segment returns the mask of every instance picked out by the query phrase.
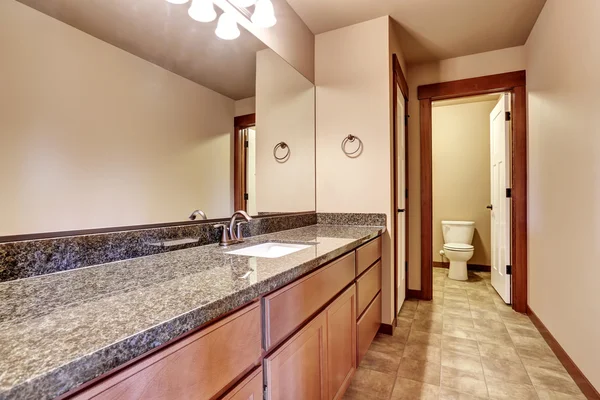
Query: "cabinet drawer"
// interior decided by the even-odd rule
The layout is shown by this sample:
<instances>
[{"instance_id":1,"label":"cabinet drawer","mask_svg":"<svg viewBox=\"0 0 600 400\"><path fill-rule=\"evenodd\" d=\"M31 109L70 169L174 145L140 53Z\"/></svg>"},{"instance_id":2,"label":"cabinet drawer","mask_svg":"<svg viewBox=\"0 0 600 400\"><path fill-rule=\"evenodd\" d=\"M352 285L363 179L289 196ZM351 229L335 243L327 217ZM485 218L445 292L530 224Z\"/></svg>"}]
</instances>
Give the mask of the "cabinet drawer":
<instances>
[{"instance_id":1,"label":"cabinet drawer","mask_svg":"<svg viewBox=\"0 0 600 400\"><path fill-rule=\"evenodd\" d=\"M381 237L379 237L362 246L356 250L356 276L360 275L363 272L376 261L381 258L382 248L382 241Z\"/></svg>"},{"instance_id":2,"label":"cabinet drawer","mask_svg":"<svg viewBox=\"0 0 600 400\"><path fill-rule=\"evenodd\" d=\"M262 367L260 367L235 387L231 392L224 396L222 400L263 400L263 378Z\"/></svg>"},{"instance_id":3,"label":"cabinet drawer","mask_svg":"<svg viewBox=\"0 0 600 400\"><path fill-rule=\"evenodd\" d=\"M299 326L354 279L355 263L354 253L350 253L325 267L269 295L264 298L265 322L265 349L268 350L278 343Z\"/></svg>"},{"instance_id":4,"label":"cabinet drawer","mask_svg":"<svg viewBox=\"0 0 600 400\"><path fill-rule=\"evenodd\" d=\"M160 400L169 399L210 399L217 395L242 374L254 365L258 365L261 354L261 333L260 328L261 320L259 303L255 303L216 323L155 353L144 359L111 376L81 393L74 395L74 399L90 399L101 400L128 399Z\"/></svg>"},{"instance_id":5,"label":"cabinet drawer","mask_svg":"<svg viewBox=\"0 0 600 400\"><path fill-rule=\"evenodd\" d=\"M381 260L373 266L357 280L357 315L361 315L373 299L381 289L382 282L381 279Z\"/></svg>"},{"instance_id":6,"label":"cabinet drawer","mask_svg":"<svg viewBox=\"0 0 600 400\"><path fill-rule=\"evenodd\" d=\"M379 293L374 300L368 307L366 311L358 321L357 330L357 358L358 356L357 364L359 364L369 348L372 341L376 335L380 327L381 319L381 293Z\"/></svg>"}]
</instances>

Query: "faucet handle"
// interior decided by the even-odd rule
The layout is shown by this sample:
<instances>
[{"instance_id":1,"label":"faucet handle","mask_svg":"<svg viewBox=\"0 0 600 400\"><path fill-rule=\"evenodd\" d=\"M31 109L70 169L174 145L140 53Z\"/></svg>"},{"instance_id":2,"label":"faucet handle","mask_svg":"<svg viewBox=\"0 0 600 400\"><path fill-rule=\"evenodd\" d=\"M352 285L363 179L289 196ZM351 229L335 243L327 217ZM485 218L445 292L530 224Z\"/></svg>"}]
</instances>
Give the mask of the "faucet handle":
<instances>
[{"instance_id":1,"label":"faucet handle","mask_svg":"<svg viewBox=\"0 0 600 400\"><path fill-rule=\"evenodd\" d=\"M236 224L237 229L236 230L236 235L237 239L241 241L242 240L244 239L242 232L242 225L246 225L249 223L246 221L241 221Z\"/></svg>"},{"instance_id":2,"label":"faucet handle","mask_svg":"<svg viewBox=\"0 0 600 400\"><path fill-rule=\"evenodd\" d=\"M216 229L221 228L222 228L222 231L220 244L222 245L229 242L230 240L228 234L228 229L227 225L223 224L216 224L212 226Z\"/></svg>"}]
</instances>

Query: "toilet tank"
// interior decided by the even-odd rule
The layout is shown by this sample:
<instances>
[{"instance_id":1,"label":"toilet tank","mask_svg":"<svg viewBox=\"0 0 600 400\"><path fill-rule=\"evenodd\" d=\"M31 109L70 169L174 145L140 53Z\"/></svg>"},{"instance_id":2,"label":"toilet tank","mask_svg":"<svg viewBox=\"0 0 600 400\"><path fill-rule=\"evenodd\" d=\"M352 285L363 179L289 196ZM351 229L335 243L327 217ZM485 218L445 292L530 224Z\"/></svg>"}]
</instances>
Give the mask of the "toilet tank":
<instances>
[{"instance_id":1,"label":"toilet tank","mask_svg":"<svg viewBox=\"0 0 600 400\"><path fill-rule=\"evenodd\" d=\"M457 243L470 244L472 243L475 227L475 223L472 221L442 221L442 230L444 241L444 243Z\"/></svg>"}]
</instances>

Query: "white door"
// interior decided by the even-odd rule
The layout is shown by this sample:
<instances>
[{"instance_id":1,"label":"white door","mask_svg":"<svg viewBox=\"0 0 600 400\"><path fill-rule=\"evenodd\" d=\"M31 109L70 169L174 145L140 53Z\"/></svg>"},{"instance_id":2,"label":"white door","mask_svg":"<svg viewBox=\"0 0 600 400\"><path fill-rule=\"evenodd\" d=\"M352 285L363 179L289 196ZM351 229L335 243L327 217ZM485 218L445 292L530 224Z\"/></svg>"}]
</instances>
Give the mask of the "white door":
<instances>
[{"instance_id":1,"label":"white door","mask_svg":"<svg viewBox=\"0 0 600 400\"><path fill-rule=\"evenodd\" d=\"M397 307L396 314L399 312L406 296L405 290L406 288L406 271L405 267L406 259L406 211L405 213L406 201L405 197L406 189L406 185L405 174L406 170L405 133L405 117L404 98L399 87L397 89L398 96L396 100L397 104L397 119L396 123L397 129L397 196L398 200L397 221L398 230L396 239L398 252L397 267L397 274L398 278L397 287Z\"/></svg>"},{"instance_id":2,"label":"white door","mask_svg":"<svg viewBox=\"0 0 600 400\"><path fill-rule=\"evenodd\" d=\"M511 187L510 148L511 122L506 119L506 113L510 111L510 95L504 93L490 115L490 145L491 151L490 155L491 167L491 238L492 242L491 249L491 277L492 285L506 303L511 304L511 276L507 274L507 266L511 263L510 250L510 233L511 199L507 197L507 189Z\"/></svg>"}]
</instances>

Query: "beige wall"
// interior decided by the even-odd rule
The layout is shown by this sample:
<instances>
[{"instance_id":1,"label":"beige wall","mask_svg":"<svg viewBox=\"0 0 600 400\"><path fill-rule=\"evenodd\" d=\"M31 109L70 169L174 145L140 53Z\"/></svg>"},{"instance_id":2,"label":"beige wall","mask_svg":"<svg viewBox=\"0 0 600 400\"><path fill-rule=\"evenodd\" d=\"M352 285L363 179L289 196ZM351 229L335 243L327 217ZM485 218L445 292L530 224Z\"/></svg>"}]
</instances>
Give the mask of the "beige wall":
<instances>
[{"instance_id":1,"label":"beige wall","mask_svg":"<svg viewBox=\"0 0 600 400\"><path fill-rule=\"evenodd\" d=\"M600 3L596 0L582 0L571 2L548 0L526 44L529 121L528 163L529 167L528 187L529 305L595 387L600 391L600 300L600 269L597 261L600 257L600 133L599 123L600 53L597 46L600 35Z\"/></svg>"},{"instance_id":2,"label":"beige wall","mask_svg":"<svg viewBox=\"0 0 600 400\"><path fill-rule=\"evenodd\" d=\"M269 48L257 53L256 138L256 204L258 212L291 212L315 210L315 86ZM291 153L289 159L284 163L277 162L273 155L274 146L281 141L287 142ZM284 154L281 150L277 154Z\"/></svg>"},{"instance_id":3,"label":"beige wall","mask_svg":"<svg viewBox=\"0 0 600 400\"><path fill-rule=\"evenodd\" d=\"M443 249L444 243L441 224L442 220L459 220L474 221L476 229L473 241L475 252L469 263L491 266L491 254L490 213L486 206L491 203L490 182L490 113L497 103L497 99L492 101L488 100L458 104L443 102L434 105L432 112L433 186L433 261L442 261L439 251Z\"/></svg>"},{"instance_id":4,"label":"beige wall","mask_svg":"<svg viewBox=\"0 0 600 400\"><path fill-rule=\"evenodd\" d=\"M318 212L385 213L388 218L388 229L384 236L383 249L383 307L382 314L383 322L389 324L393 319L393 281L391 236L391 157L390 74L391 62L389 38L389 17L384 17L321 34L316 37L317 134L317 208ZM341 142L349 133L360 137L364 144L364 152L357 158L347 158L340 149Z\"/></svg>"},{"instance_id":5,"label":"beige wall","mask_svg":"<svg viewBox=\"0 0 600 400\"><path fill-rule=\"evenodd\" d=\"M2 139L0 150L0 186L3 191L0 210L0 235L16 234L186 220L192 209L201 208L212 218L229 215L232 209L231 134L233 127L234 104L232 100L169 72L14 1L1 1L0 6L0 71L0 132Z\"/></svg>"},{"instance_id":6,"label":"beige wall","mask_svg":"<svg viewBox=\"0 0 600 400\"><path fill-rule=\"evenodd\" d=\"M251 98L242 99L235 102L235 116L241 116L250 114L254 114L256 110L256 97L249 97Z\"/></svg>"},{"instance_id":7,"label":"beige wall","mask_svg":"<svg viewBox=\"0 0 600 400\"><path fill-rule=\"evenodd\" d=\"M487 75L525 69L525 55L523 46L449 59L431 63L412 65L408 67L408 78L410 97L408 113L411 117L409 121L409 140L408 144L409 154L409 259L409 289L420 290L420 284L420 195L420 160L419 137L419 104L417 96L417 89L420 85Z\"/></svg>"}]
</instances>

